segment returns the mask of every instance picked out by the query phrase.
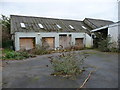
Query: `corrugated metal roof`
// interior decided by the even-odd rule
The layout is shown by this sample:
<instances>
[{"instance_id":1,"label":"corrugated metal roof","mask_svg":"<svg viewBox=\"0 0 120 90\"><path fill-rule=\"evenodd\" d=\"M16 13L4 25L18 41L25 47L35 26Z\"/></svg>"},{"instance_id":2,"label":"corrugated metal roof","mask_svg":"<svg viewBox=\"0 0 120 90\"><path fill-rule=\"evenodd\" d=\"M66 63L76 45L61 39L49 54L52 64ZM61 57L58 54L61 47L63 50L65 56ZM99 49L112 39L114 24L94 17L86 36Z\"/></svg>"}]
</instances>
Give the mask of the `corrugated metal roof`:
<instances>
[{"instance_id":1,"label":"corrugated metal roof","mask_svg":"<svg viewBox=\"0 0 120 90\"><path fill-rule=\"evenodd\" d=\"M95 19L89 18L85 18L84 20L84 24L85 23L90 27L93 29L99 28L104 26L107 25L114 23L114 22L107 20ZM89 23L90 23L90 24L89 25Z\"/></svg>"},{"instance_id":2,"label":"corrugated metal roof","mask_svg":"<svg viewBox=\"0 0 120 90\"><path fill-rule=\"evenodd\" d=\"M11 34L15 33L16 32L85 32L90 34L90 30L92 30L92 28L88 25L86 24L82 21L75 20L61 19L51 18L39 17L27 16L11 15ZM24 28L23 29L20 25L20 23L24 23L26 27ZM38 24L41 23L44 28L40 28ZM75 28L74 29L70 28L69 25L71 25ZM100 24L98 23L95 24L99 26L102 24L98 25ZM62 28L58 28L57 26L58 25ZM81 27L83 26L87 28L87 29ZM92 19L91 22L93 21Z\"/></svg>"}]
</instances>

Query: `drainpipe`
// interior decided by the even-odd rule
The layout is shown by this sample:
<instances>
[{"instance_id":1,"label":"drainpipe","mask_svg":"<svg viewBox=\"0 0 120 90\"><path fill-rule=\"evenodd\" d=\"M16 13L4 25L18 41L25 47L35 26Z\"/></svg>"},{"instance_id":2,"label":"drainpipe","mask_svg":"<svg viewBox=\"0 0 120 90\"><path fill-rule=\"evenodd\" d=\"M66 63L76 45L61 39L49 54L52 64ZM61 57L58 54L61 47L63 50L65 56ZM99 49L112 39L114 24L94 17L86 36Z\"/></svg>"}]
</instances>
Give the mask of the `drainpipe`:
<instances>
[{"instance_id":1,"label":"drainpipe","mask_svg":"<svg viewBox=\"0 0 120 90\"><path fill-rule=\"evenodd\" d=\"M92 35L94 35L94 33L91 33L91 47L93 47L93 39L95 38L92 38Z\"/></svg>"}]
</instances>

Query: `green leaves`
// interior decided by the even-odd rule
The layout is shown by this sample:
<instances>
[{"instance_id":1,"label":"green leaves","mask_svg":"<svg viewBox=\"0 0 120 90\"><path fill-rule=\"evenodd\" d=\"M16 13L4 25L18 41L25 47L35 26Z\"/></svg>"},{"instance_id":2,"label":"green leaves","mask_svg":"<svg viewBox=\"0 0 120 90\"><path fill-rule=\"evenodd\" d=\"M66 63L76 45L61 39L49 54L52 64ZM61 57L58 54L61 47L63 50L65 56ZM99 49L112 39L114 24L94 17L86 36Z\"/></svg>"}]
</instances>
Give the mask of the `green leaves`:
<instances>
[{"instance_id":1,"label":"green leaves","mask_svg":"<svg viewBox=\"0 0 120 90\"><path fill-rule=\"evenodd\" d=\"M81 73L81 72L83 68L83 65L82 67L84 59L82 57L81 59L74 53L68 53L61 56L62 55L60 55L56 57L52 58L51 59L51 63L53 67L54 71L54 73L66 75L76 75L80 73Z\"/></svg>"},{"instance_id":2,"label":"green leaves","mask_svg":"<svg viewBox=\"0 0 120 90\"><path fill-rule=\"evenodd\" d=\"M33 50L32 48L32 54L39 55L48 54L50 52L46 49L48 48L43 46L37 45L36 46Z\"/></svg>"},{"instance_id":3,"label":"green leaves","mask_svg":"<svg viewBox=\"0 0 120 90\"><path fill-rule=\"evenodd\" d=\"M6 15L1 15L1 20L0 24L2 24L2 26L3 26L10 30L10 18L5 16Z\"/></svg>"},{"instance_id":4,"label":"green leaves","mask_svg":"<svg viewBox=\"0 0 120 90\"><path fill-rule=\"evenodd\" d=\"M25 52L16 52L12 50L8 50L4 51L4 53L5 55L1 58L4 60L18 60L25 59L31 57L31 55L29 53Z\"/></svg>"},{"instance_id":5,"label":"green leaves","mask_svg":"<svg viewBox=\"0 0 120 90\"><path fill-rule=\"evenodd\" d=\"M107 38L102 40L99 42L98 43L98 48L100 51L107 52L111 51L111 50L113 47L112 48L113 42L111 42L111 37L109 35Z\"/></svg>"}]
</instances>

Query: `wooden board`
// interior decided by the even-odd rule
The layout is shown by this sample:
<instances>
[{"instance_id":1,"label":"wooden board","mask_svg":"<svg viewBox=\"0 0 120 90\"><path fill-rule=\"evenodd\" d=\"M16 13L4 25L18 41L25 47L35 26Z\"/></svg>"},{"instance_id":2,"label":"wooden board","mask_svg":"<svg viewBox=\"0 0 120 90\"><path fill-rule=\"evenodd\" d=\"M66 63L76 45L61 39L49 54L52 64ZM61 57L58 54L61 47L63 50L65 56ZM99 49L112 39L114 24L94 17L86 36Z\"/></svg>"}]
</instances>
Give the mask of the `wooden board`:
<instances>
[{"instance_id":1,"label":"wooden board","mask_svg":"<svg viewBox=\"0 0 120 90\"><path fill-rule=\"evenodd\" d=\"M50 50L51 49L54 49L55 45L55 38L53 37L45 37L43 38L42 39L42 45L44 46L48 46Z\"/></svg>"},{"instance_id":2,"label":"wooden board","mask_svg":"<svg viewBox=\"0 0 120 90\"><path fill-rule=\"evenodd\" d=\"M20 38L20 49L24 49L28 50L34 48L34 40L36 39L32 38Z\"/></svg>"},{"instance_id":3,"label":"wooden board","mask_svg":"<svg viewBox=\"0 0 120 90\"><path fill-rule=\"evenodd\" d=\"M71 44L71 36L64 35L60 35L59 38L59 43L60 47L65 48L69 47Z\"/></svg>"},{"instance_id":4,"label":"wooden board","mask_svg":"<svg viewBox=\"0 0 120 90\"><path fill-rule=\"evenodd\" d=\"M79 46L79 48L83 48L84 47L83 42L83 38L75 38L75 45Z\"/></svg>"}]
</instances>

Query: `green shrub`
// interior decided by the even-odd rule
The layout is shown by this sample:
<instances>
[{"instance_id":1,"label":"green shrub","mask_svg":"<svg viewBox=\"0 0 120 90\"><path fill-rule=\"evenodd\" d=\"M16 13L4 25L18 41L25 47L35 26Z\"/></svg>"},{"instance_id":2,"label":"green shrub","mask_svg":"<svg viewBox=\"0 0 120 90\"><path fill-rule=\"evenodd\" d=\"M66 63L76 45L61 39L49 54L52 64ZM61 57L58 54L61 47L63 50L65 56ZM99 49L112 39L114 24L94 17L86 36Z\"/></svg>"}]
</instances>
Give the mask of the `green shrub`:
<instances>
[{"instance_id":1,"label":"green shrub","mask_svg":"<svg viewBox=\"0 0 120 90\"><path fill-rule=\"evenodd\" d=\"M5 57L8 58L14 58L19 55L17 54L19 53L17 53L13 51L11 52L6 52L6 53Z\"/></svg>"},{"instance_id":2,"label":"green shrub","mask_svg":"<svg viewBox=\"0 0 120 90\"><path fill-rule=\"evenodd\" d=\"M84 58L81 59L78 57L77 56L75 53L69 53L67 54L63 54L53 58L50 59L52 60L50 60L54 70L54 73L52 74L59 75L73 75L71 76L79 74L82 72L83 68L83 66Z\"/></svg>"},{"instance_id":3,"label":"green shrub","mask_svg":"<svg viewBox=\"0 0 120 90\"><path fill-rule=\"evenodd\" d=\"M73 45L71 48L74 50L81 50L85 48L82 47L77 45Z\"/></svg>"},{"instance_id":4,"label":"green shrub","mask_svg":"<svg viewBox=\"0 0 120 90\"><path fill-rule=\"evenodd\" d=\"M9 49L3 51L4 55L5 56L2 56L3 61L4 60L9 59L11 59L14 60L12 59L17 60L25 59L31 57L33 56L27 52L20 52L22 51L17 52L12 50L7 50Z\"/></svg>"},{"instance_id":5,"label":"green shrub","mask_svg":"<svg viewBox=\"0 0 120 90\"><path fill-rule=\"evenodd\" d=\"M13 40L6 40L2 41L2 48L8 48L13 49L14 43L13 45Z\"/></svg>"},{"instance_id":6,"label":"green shrub","mask_svg":"<svg viewBox=\"0 0 120 90\"><path fill-rule=\"evenodd\" d=\"M20 55L26 58L28 58L32 55L28 54L28 52L20 52Z\"/></svg>"},{"instance_id":7,"label":"green shrub","mask_svg":"<svg viewBox=\"0 0 120 90\"><path fill-rule=\"evenodd\" d=\"M98 48L100 51L107 52L109 51L108 44L107 40L102 40L102 41L98 43Z\"/></svg>"},{"instance_id":8,"label":"green shrub","mask_svg":"<svg viewBox=\"0 0 120 90\"><path fill-rule=\"evenodd\" d=\"M102 40L99 42L98 43L98 48L100 51L107 52L119 52L118 48L113 47L116 46L114 42L111 42L111 37L109 35L106 39Z\"/></svg>"},{"instance_id":9,"label":"green shrub","mask_svg":"<svg viewBox=\"0 0 120 90\"><path fill-rule=\"evenodd\" d=\"M31 51L32 54L39 55L48 54L49 53L47 49L47 47L38 45L35 45L37 46L33 49Z\"/></svg>"},{"instance_id":10,"label":"green shrub","mask_svg":"<svg viewBox=\"0 0 120 90\"><path fill-rule=\"evenodd\" d=\"M6 53L14 50L8 48L7 49L3 49L2 52L2 53Z\"/></svg>"},{"instance_id":11,"label":"green shrub","mask_svg":"<svg viewBox=\"0 0 120 90\"><path fill-rule=\"evenodd\" d=\"M66 52L73 51L82 50L86 48L76 45L71 45L71 46L63 48L60 48L59 51Z\"/></svg>"},{"instance_id":12,"label":"green shrub","mask_svg":"<svg viewBox=\"0 0 120 90\"><path fill-rule=\"evenodd\" d=\"M120 50L117 48L110 48L109 51L112 52L120 52Z\"/></svg>"},{"instance_id":13,"label":"green shrub","mask_svg":"<svg viewBox=\"0 0 120 90\"><path fill-rule=\"evenodd\" d=\"M105 39L99 41L101 42L98 42L98 49L101 51L105 52L109 52L109 48L112 43L110 42L111 38L109 36Z\"/></svg>"}]
</instances>

